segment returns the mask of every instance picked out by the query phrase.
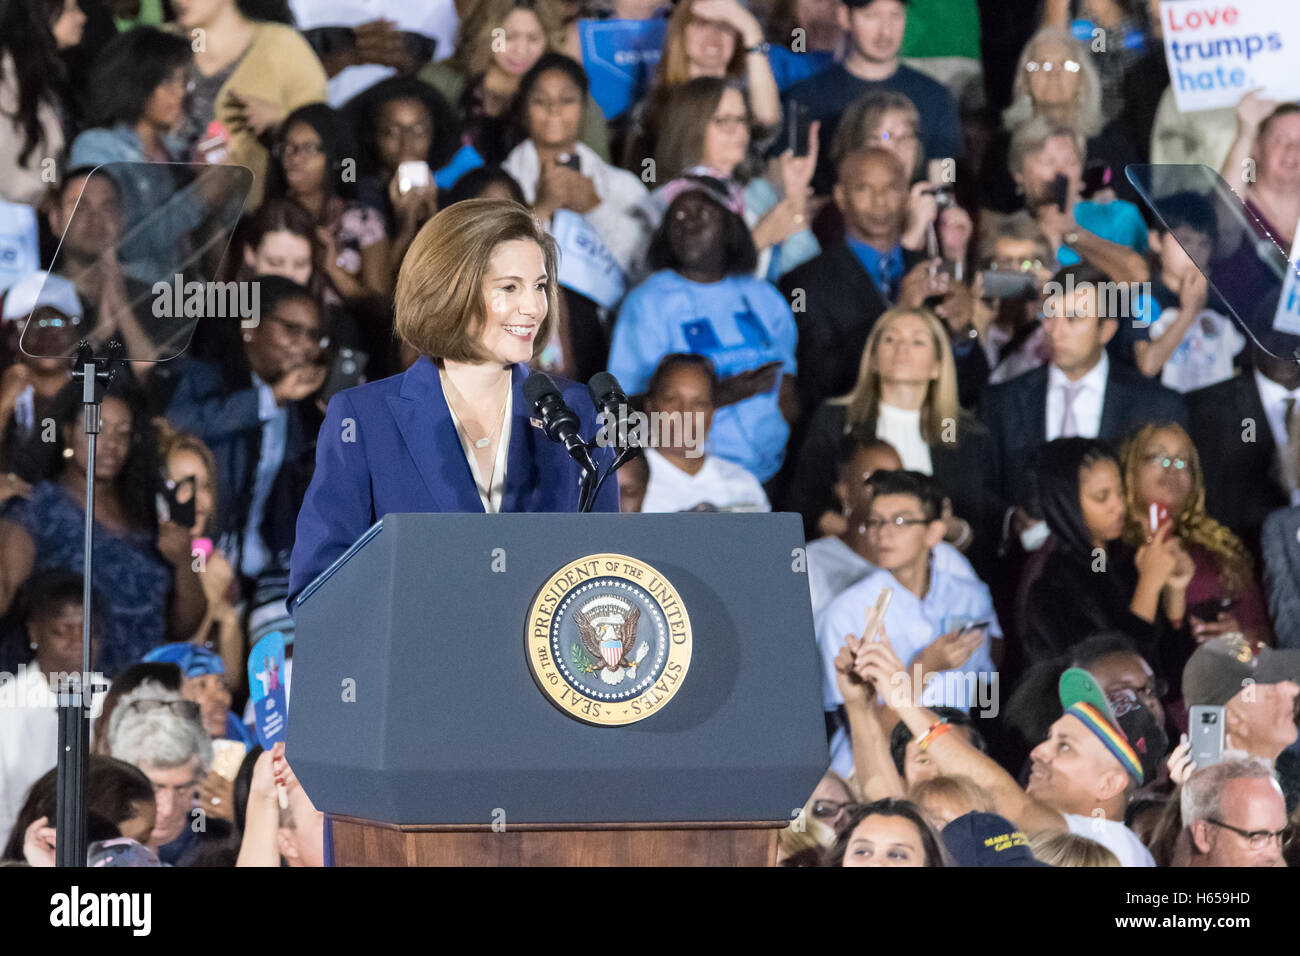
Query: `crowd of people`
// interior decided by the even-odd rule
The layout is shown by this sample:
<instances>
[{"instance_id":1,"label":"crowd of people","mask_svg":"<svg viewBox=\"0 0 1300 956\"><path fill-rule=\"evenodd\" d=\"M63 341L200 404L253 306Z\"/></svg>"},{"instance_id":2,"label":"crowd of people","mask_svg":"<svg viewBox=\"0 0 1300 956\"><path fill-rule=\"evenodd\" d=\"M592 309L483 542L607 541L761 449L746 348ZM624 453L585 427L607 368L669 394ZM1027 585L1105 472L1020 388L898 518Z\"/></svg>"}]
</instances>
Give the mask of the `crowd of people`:
<instances>
[{"instance_id":1,"label":"crowd of people","mask_svg":"<svg viewBox=\"0 0 1300 956\"><path fill-rule=\"evenodd\" d=\"M1243 266L1206 280L1224 226L1210 197L1187 191L1152 214L1124 173L1129 163L1207 164L1240 193L1258 237L1289 251L1300 219L1300 105L1247 93L1235 109L1180 113L1166 66L1158 1L1118 0L457 0L415 5L393 0L0 0L0 573L0 843L6 864L53 865L57 714L51 681L81 668L83 501L94 482L93 666L109 689L95 718L87 797L92 856L144 865L322 865L324 825L278 746L263 752L252 730L246 662L253 643L277 629L292 643L287 565L326 407L343 388L402 372L420 356L393 336L394 291L403 256L436 212L471 198L505 198L528 207L560 247L558 316L538 366L580 382L608 368L638 408L689 423L618 472L622 511L793 511L803 518L814 633L820 656L831 767L780 844L787 865L1285 866L1300 802L1300 340L1236 314L1278 292L1280 281ZM149 315L153 280L166 280L199 219L245 192L214 279L257 287L259 320L201 314L189 349L176 358ZM93 470L69 359L79 341L120 344L127 355L105 397ZM616 71L589 38L607 20L641 43ZM1219 759L1196 761L1211 714Z\"/></svg>"}]
</instances>

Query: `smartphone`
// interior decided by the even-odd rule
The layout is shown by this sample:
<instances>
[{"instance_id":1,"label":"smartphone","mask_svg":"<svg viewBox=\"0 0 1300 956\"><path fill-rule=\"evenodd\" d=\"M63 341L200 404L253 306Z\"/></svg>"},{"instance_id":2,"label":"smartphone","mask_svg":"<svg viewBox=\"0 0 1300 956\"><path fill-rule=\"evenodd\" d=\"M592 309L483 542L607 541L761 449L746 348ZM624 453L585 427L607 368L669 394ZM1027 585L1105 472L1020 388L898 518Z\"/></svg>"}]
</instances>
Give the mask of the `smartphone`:
<instances>
[{"instance_id":1,"label":"smartphone","mask_svg":"<svg viewBox=\"0 0 1300 956\"><path fill-rule=\"evenodd\" d=\"M427 187L432 182L432 174L426 161L406 161L399 164L397 171L399 194L404 195L414 189Z\"/></svg>"},{"instance_id":2,"label":"smartphone","mask_svg":"<svg viewBox=\"0 0 1300 956\"><path fill-rule=\"evenodd\" d=\"M560 153L556 159L556 165L563 166L579 172L581 171L580 162L580 157L575 153Z\"/></svg>"},{"instance_id":3,"label":"smartphone","mask_svg":"<svg viewBox=\"0 0 1300 956\"><path fill-rule=\"evenodd\" d=\"M1037 278L1031 273L1021 271L995 268L984 270L980 273L982 277L983 297L990 299L1018 299L1027 300L1037 298L1039 293Z\"/></svg>"},{"instance_id":4,"label":"smartphone","mask_svg":"<svg viewBox=\"0 0 1300 956\"><path fill-rule=\"evenodd\" d=\"M983 630L987 630L991 624L991 620L987 619L966 624L962 627L960 633L963 635L969 632Z\"/></svg>"},{"instance_id":5,"label":"smartphone","mask_svg":"<svg viewBox=\"0 0 1300 956\"><path fill-rule=\"evenodd\" d=\"M799 157L807 156L810 148L809 137L811 123L809 110L806 105L792 101L786 115L786 149L792 151L794 156Z\"/></svg>"},{"instance_id":6,"label":"smartphone","mask_svg":"<svg viewBox=\"0 0 1300 956\"><path fill-rule=\"evenodd\" d=\"M358 385L362 377L368 357L368 353L341 346L335 356L320 394L321 400L327 402L338 392Z\"/></svg>"},{"instance_id":7,"label":"smartphone","mask_svg":"<svg viewBox=\"0 0 1300 956\"><path fill-rule=\"evenodd\" d=\"M1149 524L1149 529L1153 534L1159 529L1160 525L1168 519L1169 512L1167 506L1159 502L1152 502L1149 506L1148 520Z\"/></svg>"},{"instance_id":8,"label":"smartphone","mask_svg":"<svg viewBox=\"0 0 1300 956\"><path fill-rule=\"evenodd\" d=\"M868 618L867 633L864 633L863 640L869 642L879 642L881 628L883 624L885 614L892 599L893 587L887 586L881 590L873 609L872 616Z\"/></svg>"},{"instance_id":9,"label":"smartphone","mask_svg":"<svg viewBox=\"0 0 1300 956\"><path fill-rule=\"evenodd\" d=\"M1051 193L1053 201L1063 214L1067 209L1069 198L1069 181L1068 177L1062 174L1058 174L1053 180Z\"/></svg>"},{"instance_id":10,"label":"smartphone","mask_svg":"<svg viewBox=\"0 0 1300 956\"><path fill-rule=\"evenodd\" d=\"M1199 769L1215 764L1222 759L1225 739L1224 724L1224 706L1194 705L1189 710L1190 757Z\"/></svg>"},{"instance_id":11,"label":"smartphone","mask_svg":"<svg viewBox=\"0 0 1300 956\"><path fill-rule=\"evenodd\" d=\"M172 522L186 528L190 527L196 522L196 502L195 498L196 478L192 475L178 483L165 478L162 481L162 487L156 495L156 504L160 521Z\"/></svg>"}]
</instances>

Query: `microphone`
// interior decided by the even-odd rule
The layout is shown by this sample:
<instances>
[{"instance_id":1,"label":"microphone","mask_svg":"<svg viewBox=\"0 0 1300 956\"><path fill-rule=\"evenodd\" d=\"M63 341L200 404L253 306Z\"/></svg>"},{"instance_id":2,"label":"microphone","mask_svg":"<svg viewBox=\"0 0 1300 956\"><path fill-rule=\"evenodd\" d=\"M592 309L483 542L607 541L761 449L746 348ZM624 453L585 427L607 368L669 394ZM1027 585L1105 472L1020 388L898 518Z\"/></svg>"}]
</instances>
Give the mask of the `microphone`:
<instances>
[{"instance_id":1,"label":"microphone","mask_svg":"<svg viewBox=\"0 0 1300 956\"><path fill-rule=\"evenodd\" d=\"M607 371L602 371L592 377L587 387L595 407L605 416L605 420L614 424L615 444L626 444L626 452L630 458L642 453L639 441L627 441L626 419L629 407L628 398L615 377Z\"/></svg>"},{"instance_id":2,"label":"microphone","mask_svg":"<svg viewBox=\"0 0 1300 956\"><path fill-rule=\"evenodd\" d=\"M586 444L577 433L581 423L575 412L565 403L561 394L549 376L540 372L532 372L525 381L523 388L525 397L536 414L540 417L543 429L551 440L562 443L566 449L587 475L595 475L597 470Z\"/></svg>"}]
</instances>

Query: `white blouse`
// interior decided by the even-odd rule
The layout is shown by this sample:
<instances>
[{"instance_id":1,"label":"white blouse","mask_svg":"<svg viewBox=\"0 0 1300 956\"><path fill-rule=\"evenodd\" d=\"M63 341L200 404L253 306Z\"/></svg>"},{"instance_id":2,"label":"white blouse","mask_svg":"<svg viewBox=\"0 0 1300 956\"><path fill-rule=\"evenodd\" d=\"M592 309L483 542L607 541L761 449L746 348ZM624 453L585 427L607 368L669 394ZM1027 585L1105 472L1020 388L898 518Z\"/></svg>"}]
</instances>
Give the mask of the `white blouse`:
<instances>
[{"instance_id":1,"label":"white blouse","mask_svg":"<svg viewBox=\"0 0 1300 956\"><path fill-rule=\"evenodd\" d=\"M930 448L922 436L920 428L920 410L907 410L888 405L882 402L879 407L876 436L892 445L901 457L904 469L915 471L928 475L933 475Z\"/></svg>"},{"instance_id":2,"label":"white blouse","mask_svg":"<svg viewBox=\"0 0 1300 956\"><path fill-rule=\"evenodd\" d=\"M497 451L491 476L486 481L479 470L473 442L464 428L450 402L447 405L476 485L485 513L499 513L503 494L512 420L513 385L508 393L503 412L504 419L501 428Z\"/></svg>"}]
</instances>

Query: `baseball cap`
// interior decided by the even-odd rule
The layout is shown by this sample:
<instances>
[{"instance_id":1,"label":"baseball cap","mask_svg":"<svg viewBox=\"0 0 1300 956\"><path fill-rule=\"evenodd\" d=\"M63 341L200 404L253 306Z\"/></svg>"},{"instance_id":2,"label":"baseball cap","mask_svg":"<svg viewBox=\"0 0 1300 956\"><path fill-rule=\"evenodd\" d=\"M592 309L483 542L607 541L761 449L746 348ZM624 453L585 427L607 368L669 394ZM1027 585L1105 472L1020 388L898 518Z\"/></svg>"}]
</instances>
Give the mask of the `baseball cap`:
<instances>
[{"instance_id":1,"label":"baseball cap","mask_svg":"<svg viewBox=\"0 0 1300 956\"><path fill-rule=\"evenodd\" d=\"M1058 686L1060 701L1065 713L1079 719L1102 743L1139 787L1154 780L1158 772L1158 762L1168 748L1168 738L1151 713L1137 702L1135 697L1128 700L1122 713L1117 714L1091 674L1082 668L1068 668L1061 676Z\"/></svg>"},{"instance_id":2,"label":"baseball cap","mask_svg":"<svg viewBox=\"0 0 1300 956\"><path fill-rule=\"evenodd\" d=\"M173 663L177 665L185 678L201 677L210 674L224 674L224 667L220 658L216 653L204 647L186 642L177 642L163 645L152 650L143 657L141 661L155 663Z\"/></svg>"},{"instance_id":3,"label":"baseball cap","mask_svg":"<svg viewBox=\"0 0 1300 956\"><path fill-rule=\"evenodd\" d=\"M709 167L691 167L682 175L671 180L654 193L654 199L663 214L678 196L691 191L699 191L704 193L725 209L743 218L744 212L744 200L743 193L738 184L720 176Z\"/></svg>"},{"instance_id":4,"label":"baseball cap","mask_svg":"<svg viewBox=\"0 0 1300 956\"><path fill-rule=\"evenodd\" d=\"M1300 650L1279 650L1262 646L1256 651L1241 633L1230 633L1204 642L1193 653L1184 668L1182 679L1182 693L1187 706L1203 705L1220 706L1227 704L1247 683L1268 684L1289 680L1300 682Z\"/></svg>"},{"instance_id":5,"label":"baseball cap","mask_svg":"<svg viewBox=\"0 0 1300 956\"><path fill-rule=\"evenodd\" d=\"M24 276L12 285L4 294L3 308L0 319L10 321L25 318L38 308L44 306L55 309L70 319L79 320L83 317L83 309L74 284L67 279L44 271L35 271Z\"/></svg>"},{"instance_id":6,"label":"baseball cap","mask_svg":"<svg viewBox=\"0 0 1300 956\"><path fill-rule=\"evenodd\" d=\"M1007 819L997 814L973 811L956 818L945 826L941 835L945 847L956 865L974 867L1000 867L1049 866L1034 856L1028 845L1027 837Z\"/></svg>"}]
</instances>

